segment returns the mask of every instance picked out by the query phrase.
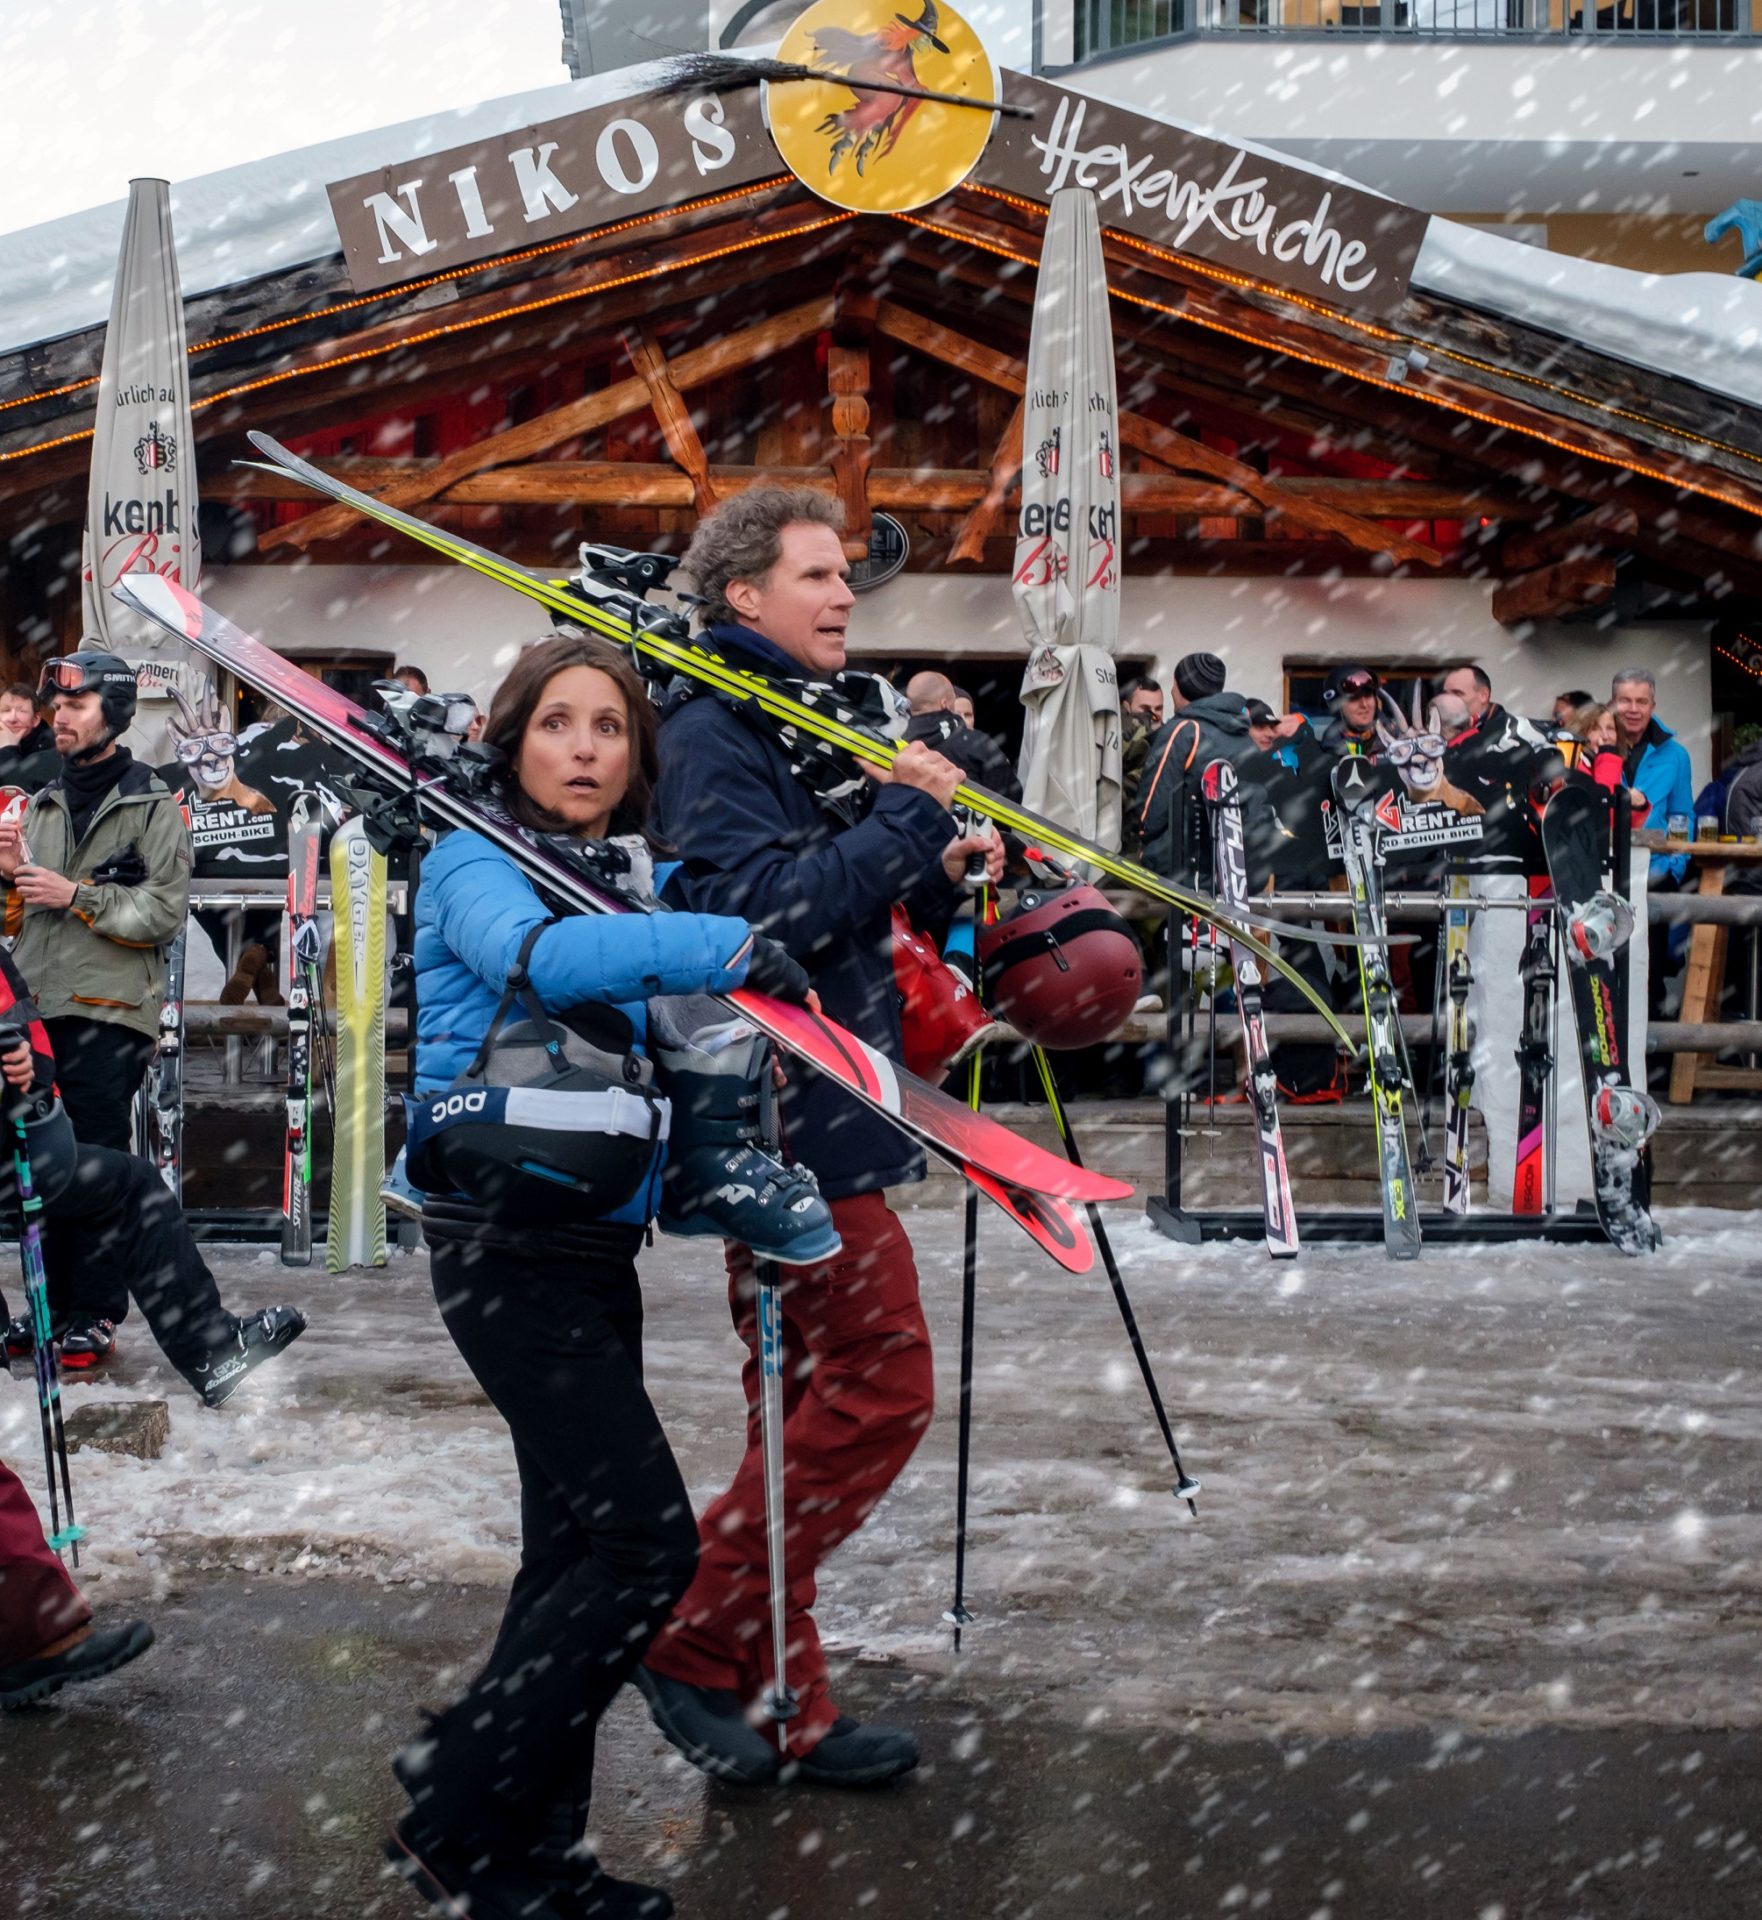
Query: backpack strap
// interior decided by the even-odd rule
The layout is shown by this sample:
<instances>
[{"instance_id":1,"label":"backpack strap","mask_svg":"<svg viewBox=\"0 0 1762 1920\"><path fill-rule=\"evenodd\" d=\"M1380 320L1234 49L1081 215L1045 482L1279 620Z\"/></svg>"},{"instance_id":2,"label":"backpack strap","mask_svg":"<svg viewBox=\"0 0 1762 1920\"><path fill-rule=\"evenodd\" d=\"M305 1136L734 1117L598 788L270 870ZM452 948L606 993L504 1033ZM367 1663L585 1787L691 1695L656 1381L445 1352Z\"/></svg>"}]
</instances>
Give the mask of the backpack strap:
<instances>
[{"instance_id":1,"label":"backpack strap","mask_svg":"<svg viewBox=\"0 0 1762 1920\"><path fill-rule=\"evenodd\" d=\"M479 1079L486 1070L502 1026L517 1002L537 1031L543 1036L554 1063L560 1063L564 1044L563 1034L539 1000L531 985L529 962L539 936L550 927L560 923L556 916L532 926L523 938L514 963L506 975L502 994L477 1053L465 1071L464 1078Z\"/></svg>"}]
</instances>

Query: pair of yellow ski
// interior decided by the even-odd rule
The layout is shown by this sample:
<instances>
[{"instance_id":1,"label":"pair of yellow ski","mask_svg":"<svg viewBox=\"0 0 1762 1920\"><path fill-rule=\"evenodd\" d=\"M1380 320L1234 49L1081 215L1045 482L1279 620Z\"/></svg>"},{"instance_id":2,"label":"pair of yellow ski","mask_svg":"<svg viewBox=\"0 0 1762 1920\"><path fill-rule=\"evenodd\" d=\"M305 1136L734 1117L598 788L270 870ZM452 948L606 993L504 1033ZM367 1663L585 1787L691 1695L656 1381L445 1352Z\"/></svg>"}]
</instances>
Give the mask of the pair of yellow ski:
<instances>
[{"instance_id":1,"label":"pair of yellow ski","mask_svg":"<svg viewBox=\"0 0 1762 1920\"><path fill-rule=\"evenodd\" d=\"M869 763L890 766L901 747L798 700L781 688L683 636L675 616L642 600L644 589L662 584L669 563L661 556L626 556L626 584L605 586L603 602L595 597L592 583L540 578L466 539L414 517L321 471L259 431L248 435L267 469L291 475L321 494L507 586L566 619L683 676ZM1216 900L1183 889L1119 853L1095 846L1061 826L979 785L963 782L953 800L1043 849L1093 866L1123 884L1214 925L1294 984L1351 1053L1357 1048L1324 997L1255 930L1266 923L1228 913ZM1306 929L1280 926L1270 929L1287 938L1317 938Z\"/></svg>"}]
</instances>

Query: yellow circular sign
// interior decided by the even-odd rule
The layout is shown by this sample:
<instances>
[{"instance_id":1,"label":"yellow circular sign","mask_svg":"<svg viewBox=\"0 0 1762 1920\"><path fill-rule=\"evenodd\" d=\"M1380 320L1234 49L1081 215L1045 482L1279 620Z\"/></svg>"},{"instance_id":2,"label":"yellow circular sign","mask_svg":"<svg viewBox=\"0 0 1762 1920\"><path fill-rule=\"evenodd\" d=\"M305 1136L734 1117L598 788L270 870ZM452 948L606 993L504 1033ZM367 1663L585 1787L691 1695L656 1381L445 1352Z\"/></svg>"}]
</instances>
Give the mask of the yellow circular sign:
<instances>
[{"instance_id":1,"label":"yellow circular sign","mask_svg":"<svg viewBox=\"0 0 1762 1920\"><path fill-rule=\"evenodd\" d=\"M941 0L818 0L789 27L776 56L840 78L768 83L764 89L765 113L783 162L817 195L839 206L861 212L900 212L928 205L965 180L983 151L997 117L982 106L927 100L863 85L863 81L949 94L981 104L998 100L998 73L973 28Z\"/></svg>"}]
</instances>

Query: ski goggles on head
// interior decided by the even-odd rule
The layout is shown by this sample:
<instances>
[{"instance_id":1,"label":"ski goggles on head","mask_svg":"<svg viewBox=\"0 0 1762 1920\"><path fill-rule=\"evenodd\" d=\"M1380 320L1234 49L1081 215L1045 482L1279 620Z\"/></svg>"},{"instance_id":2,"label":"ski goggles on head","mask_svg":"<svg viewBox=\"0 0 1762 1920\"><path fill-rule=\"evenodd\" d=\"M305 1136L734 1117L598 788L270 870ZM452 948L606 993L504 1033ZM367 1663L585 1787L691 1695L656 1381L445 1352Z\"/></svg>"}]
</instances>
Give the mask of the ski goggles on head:
<instances>
[{"instance_id":1,"label":"ski goggles on head","mask_svg":"<svg viewBox=\"0 0 1762 1920\"><path fill-rule=\"evenodd\" d=\"M207 757L230 757L236 754L238 743L236 735L228 730L210 734L194 736L180 741L176 748L176 757L183 765L193 765Z\"/></svg>"},{"instance_id":2,"label":"ski goggles on head","mask_svg":"<svg viewBox=\"0 0 1762 1920\"><path fill-rule=\"evenodd\" d=\"M1392 765L1399 767L1416 760L1441 759L1445 751L1445 742L1441 736L1429 733L1401 738L1391 742L1387 749L1387 758Z\"/></svg>"},{"instance_id":3,"label":"ski goggles on head","mask_svg":"<svg viewBox=\"0 0 1762 1920\"><path fill-rule=\"evenodd\" d=\"M1376 693L1378 683L1373 676L1366 675L1354 675L1339 683L1337 693L1340 698L1353 698Z\"/></svg>"}]
</instances>

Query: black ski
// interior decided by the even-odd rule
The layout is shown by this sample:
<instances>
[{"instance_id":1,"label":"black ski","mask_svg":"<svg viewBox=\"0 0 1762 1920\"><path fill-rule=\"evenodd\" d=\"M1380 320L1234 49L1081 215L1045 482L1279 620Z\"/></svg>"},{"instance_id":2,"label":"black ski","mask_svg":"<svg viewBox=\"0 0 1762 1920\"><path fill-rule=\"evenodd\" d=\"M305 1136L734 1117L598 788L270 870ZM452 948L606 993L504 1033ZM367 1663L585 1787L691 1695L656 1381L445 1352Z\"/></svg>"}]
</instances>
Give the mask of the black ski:
<instances>
[{"instance_id":1,"label":"black ski","mask_svg":"<svg viewBox=\"0 0 1762 1920\"><path fill-rule=\"evenodd\" d=\"M1649 1209L1649 1168L1645 1148L1660 1119L1655 1101L1626 1075L1626 947L1634 926L1632 910L1605 882L1612 826L1610 793L1581 773L1568 773L1541 804L1542 839L1560 919L1569 991L1579 1041L1593 1171L1594 1203L1610 1242L1625 1255L1652 1253L1663 1239Z\"/></svg>"},{"instance_id":2,"label":"black ski","mask_svg":"<svg viewBox=\"0 0 1762 1920\"><path fill-rule=\"evenodd\" d=\"M1262 1000L1263 976L1257 956L1234 940L1231 947L1237 1003L1245 1041L1247 1094L1256 1121L1258 1166L1262 1189L1266 1245L1272 1257L1291 1257L1300 1250L1278 1109L1276 1077L1266 1037ZM1202 792L1211 815L1215 882L1220 899L1233 917L1248 910L1249 890L1238 777L1235 767L1225 759L1209 764L1202 773Z\"/></svg>"},{"instance_id":3,"label":"black ski","mask_svg":"<svg viewBox=\"0 0 1762 1920\"><path fill-rule=\"evenodd\" d=\"M1351 757L1336 764L1332 786L1340 815L1340 836L1355 930L1366 942L1358 950L1370 1089L1374 1109L1386 1252L1393 1259L1417 1258L1421 1247L1421 1232L1403 1108L1406 1085L1398 1010L1390 969L1380 875L1381 854L1375 808L1383 790L1376 771L1366 759Z\"/></svg>"},{"instance_id":4,"label":"black ski","mask_svg":"<svg viewBox=\"0 0 1762 1920\"><path fill-rule=\"evenodd\" d=\"M1520 1074L1512 1210L1519 1215L1539 1215L1548 1210L1550 1187L1548 1105L1552 1093L1554 996L1557 983L1551 889L1544 880L1531 882L1533 904L1527 916L1526 938L1519 969L1523 1016L1516 1056Z\"/></svg>"},{"instance_id":5,"label":"black ski","mask_svg":"<svg viewBox=\"0 0 1762 1920\"><path fill-rule=\"evenodd\" d=\"M1469 911L1466 901L1470 884L1467 873L1452 873L1447 879L1443 945L1440 960L1448 1009L1445 1069L1445 1110L1444 1205L1448 1212L1466 1216L1471 1209L1471 1183L1469 1165L1469 1120L1474 1081L1468 999L1473 980L1468 951Z\"/></svg>"},{"instance_id":6,"label":"black ski","mask_svg":"<svg viewBox=\"0 0 1762 1920\"><path fill-rule=\"evenodd\" d=\"M169 950L158 1040L146 1081L146 1156L153 1161L173 1196L181 1200L182 1150L184 1114L184 982L187 930L180 930Z\"/></svg>"}]
</instances>

